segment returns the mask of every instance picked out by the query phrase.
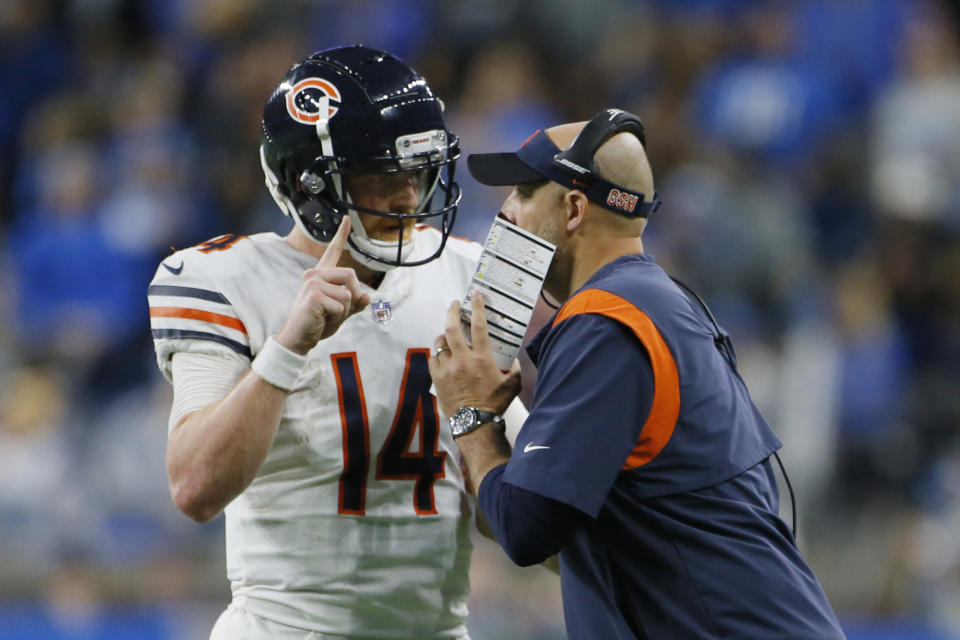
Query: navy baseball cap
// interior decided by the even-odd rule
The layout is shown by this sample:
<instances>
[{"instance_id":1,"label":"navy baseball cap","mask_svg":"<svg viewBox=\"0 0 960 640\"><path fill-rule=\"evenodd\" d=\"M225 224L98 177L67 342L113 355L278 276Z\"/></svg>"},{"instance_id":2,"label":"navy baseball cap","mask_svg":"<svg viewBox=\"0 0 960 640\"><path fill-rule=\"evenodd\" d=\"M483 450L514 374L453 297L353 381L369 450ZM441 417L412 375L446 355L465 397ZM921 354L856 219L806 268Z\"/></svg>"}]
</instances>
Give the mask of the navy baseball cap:
<instances>
[{"instance_id":1,"label":"navy baseball cap","mask_svg":"<svg viewBox=\"0 0 960 640\"><path fill-rule=\"evenodd\" d=\"M530 136L516 152L473 154L468 155L468 168L472 176L482 184L490 186L506 186L543 181L549 177L547 173L552 162L552 157L560 151L542 130L538 130Z\"/></svg>"},{"instance_id":2,"label":"navy baseball cap","mask_svg":"<svg viewBox=\"0 0 960 640\"><path fill-rule=\"evenodd\" d=\"M625 188L610 182L598 175L593 160L596 150L613 135L622 132L632 132L645 146L645 137L641 121L632 114L616 109L605 109L591 119L566 151L560 150L543 130L538 130L527 139L516 152L473 154L468 156L467 162L470 173L479 183L491 186L508 186L550 180L568 188L580 190L590 200L627 218L646 217L661 205L656 192L651 196Z\"/></svg>"}]
</instances>

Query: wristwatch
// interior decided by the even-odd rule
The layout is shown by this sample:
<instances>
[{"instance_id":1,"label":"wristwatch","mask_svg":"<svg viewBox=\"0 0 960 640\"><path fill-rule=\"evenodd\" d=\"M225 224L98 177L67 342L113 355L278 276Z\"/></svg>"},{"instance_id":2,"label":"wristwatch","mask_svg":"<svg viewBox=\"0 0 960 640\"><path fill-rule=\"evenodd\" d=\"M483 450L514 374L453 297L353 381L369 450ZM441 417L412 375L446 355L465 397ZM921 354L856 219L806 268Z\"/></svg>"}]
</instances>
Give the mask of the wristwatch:
<instances>
[{"instance_id":1,"label":"wristwatch","mask_svg":"<svg viewBox=\"0 0 960 640\"><path fill-rule=\"evenodd\" d=\"M492 423L502 430L505 430L505 423L503 417L496 413L482 410L472 407L460 407L450 419L450 430L454 439L471 432L484 424Z\"/></svg>"}]
</instances>

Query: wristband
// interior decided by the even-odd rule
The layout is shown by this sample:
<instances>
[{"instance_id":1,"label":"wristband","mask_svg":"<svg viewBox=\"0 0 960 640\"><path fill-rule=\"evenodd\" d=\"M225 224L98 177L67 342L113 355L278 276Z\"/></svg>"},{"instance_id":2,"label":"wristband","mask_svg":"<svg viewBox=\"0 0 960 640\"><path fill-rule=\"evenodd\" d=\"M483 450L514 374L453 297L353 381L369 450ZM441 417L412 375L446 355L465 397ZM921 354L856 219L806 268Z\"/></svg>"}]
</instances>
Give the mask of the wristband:
<instances>
[{"instance_id":1,"label":"wristband","mask_svg":"<svg viewBox=\"0 0 960 640\"><path fill-rule=\"evenodd\" d=\"M254 372L270 384L287 392L292 391L301 372L307 361L307 357L296 353L288 349L276 341L272 335L265 342L263 347L254 359L251 366Z\"/></svg>"}]
</instances>

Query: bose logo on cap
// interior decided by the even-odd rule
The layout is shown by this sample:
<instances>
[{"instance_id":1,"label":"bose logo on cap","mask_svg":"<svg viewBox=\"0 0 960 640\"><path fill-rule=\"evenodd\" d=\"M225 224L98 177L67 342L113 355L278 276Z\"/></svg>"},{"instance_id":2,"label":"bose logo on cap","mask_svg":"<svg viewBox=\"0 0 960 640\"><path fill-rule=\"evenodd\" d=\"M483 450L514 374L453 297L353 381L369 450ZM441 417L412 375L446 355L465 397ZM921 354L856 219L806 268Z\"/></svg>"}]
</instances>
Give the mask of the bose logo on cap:
<instances>
[{"instance_id":1,"label":"bose logo on cap","mask_svg":"<svg viewBox=\"0 0 960 640\"><path fill-rule=\"evenodd\" d=\"M557 158L556 162L576 171L582 174L588 174L589 170L568 160L565 158Z\"/></svg>"}]
</instances>

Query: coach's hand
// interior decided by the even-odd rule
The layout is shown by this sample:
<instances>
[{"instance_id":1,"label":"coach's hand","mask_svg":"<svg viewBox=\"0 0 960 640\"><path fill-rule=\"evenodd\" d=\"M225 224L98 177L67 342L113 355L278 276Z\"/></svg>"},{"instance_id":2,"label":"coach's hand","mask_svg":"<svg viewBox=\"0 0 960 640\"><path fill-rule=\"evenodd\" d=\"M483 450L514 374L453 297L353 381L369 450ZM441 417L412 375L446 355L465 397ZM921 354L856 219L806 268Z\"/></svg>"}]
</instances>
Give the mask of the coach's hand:
<instances>
[{"instance_id":1,"label":"coach's hand","mask_svg":"<svg viewBox=\"0 0 960 640\"><path fill-rule=\"evenodd\" d=\"M280 344L302 355L311 350L318 341L333 335L346 319L365 308L370 302L369 295L361 290L360 283L353 268L337 266L350 232L350 218L344 216L338 230L316 266L305 271L300 288L284 325L275 337Z\"/></svg>"},{"instance_id":2,"label":"coach's hand","mask_svg":"<svg viewBox=\"0 0 960 640\"><path fill-rule=\"evenodd\" d=\"M502 415L520 390L521 381L519 364L515 362L511 370L505 374L499 369L491 354L483 298L482 294L475 291L471 299L471 337L472 347L466 343L461 327L459 302L452 303L447 313L444 333L434 341L434 354L428 361L429 370L436 388L438 400L445 415L450 416L462 407L468 406L494 412Z\"/></svg>"}]
</instances>

